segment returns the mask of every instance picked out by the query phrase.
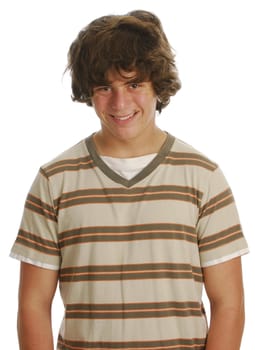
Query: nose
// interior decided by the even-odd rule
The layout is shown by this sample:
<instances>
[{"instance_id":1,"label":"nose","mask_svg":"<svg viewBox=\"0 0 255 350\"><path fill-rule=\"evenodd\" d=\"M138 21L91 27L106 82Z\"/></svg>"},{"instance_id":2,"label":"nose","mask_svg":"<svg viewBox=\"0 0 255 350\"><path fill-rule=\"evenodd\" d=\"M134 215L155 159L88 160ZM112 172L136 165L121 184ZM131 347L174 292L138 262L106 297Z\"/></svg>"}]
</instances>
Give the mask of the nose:
<instances>
[{"instance_id":1,"label":"nose","mask_svg":"<svg viewBox=\"0 0 255 350\"><path fill-rule=\"evenodd\" d=\"M130 98L129 94L126 89L122 87L117 87L119 88L113 89L111 99L111 106L113 110L117 111L121 111L127 107L130 102Z\"/></svg>"}]
</instances>

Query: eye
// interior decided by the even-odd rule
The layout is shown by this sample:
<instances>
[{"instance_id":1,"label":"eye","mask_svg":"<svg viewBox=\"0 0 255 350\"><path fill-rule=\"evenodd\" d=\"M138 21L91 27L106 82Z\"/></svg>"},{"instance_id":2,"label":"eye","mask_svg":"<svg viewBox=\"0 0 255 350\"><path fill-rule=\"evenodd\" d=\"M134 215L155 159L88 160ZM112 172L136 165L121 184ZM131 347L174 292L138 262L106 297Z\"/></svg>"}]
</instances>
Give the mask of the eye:
<instances>
[{"instance_id":1,"label":"eye","mask_svg":"<svg viewBox=\"0 0 255 350\"><path fill-rule=\"evenodd\" d=\"M108 86L97 86L99 87L96 87L95 86L94 91L98 92L96 91L107 91L111 88Z\"/></svg>"},{"instance_id":2,"label":"eye","mask_svg":"<svg viewBox=\"0 0 255 350\"><path fill-rule=\"evenodd\" d=\"M93 93L96 94L106 95L107 94L111 91L111 87L106 85L104 86L98 86L93 89Z\"/></svg>"},{"instance_id":3,"label":"eye","mask_svg":"<svg viewBox=\"0 0 255 350\"><path fill-rule=\"evenodd\" d=\"M132 89L136 89L141 86L140 85L140 84L136 82L132 82L134 83L130 83L130 88Z\"/></svg>"}]
</instances>

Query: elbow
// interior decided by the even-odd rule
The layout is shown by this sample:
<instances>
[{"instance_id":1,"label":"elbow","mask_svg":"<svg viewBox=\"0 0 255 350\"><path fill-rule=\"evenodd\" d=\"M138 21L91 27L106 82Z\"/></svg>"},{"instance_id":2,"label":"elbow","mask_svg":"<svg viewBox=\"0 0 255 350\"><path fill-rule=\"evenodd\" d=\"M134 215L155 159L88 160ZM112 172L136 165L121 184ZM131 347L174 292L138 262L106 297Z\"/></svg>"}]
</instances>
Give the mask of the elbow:
<instances>
[{"instance_id":1,"label":"elbow","mask_svg":"<svg viewBox=\"0 0 255 350\"><path fill-rule=\"evenodd\" d=\"M238 332L243 333L243 331L245 323L245 308L244 297L239 298L241 299L235 301L234 303L224 302L220 303L214 302L211 303L211 320L220 318L223 319L225 324L229 324L230 326L232 323L232 329L236 329Z\"/></svg>"}]
</instances>

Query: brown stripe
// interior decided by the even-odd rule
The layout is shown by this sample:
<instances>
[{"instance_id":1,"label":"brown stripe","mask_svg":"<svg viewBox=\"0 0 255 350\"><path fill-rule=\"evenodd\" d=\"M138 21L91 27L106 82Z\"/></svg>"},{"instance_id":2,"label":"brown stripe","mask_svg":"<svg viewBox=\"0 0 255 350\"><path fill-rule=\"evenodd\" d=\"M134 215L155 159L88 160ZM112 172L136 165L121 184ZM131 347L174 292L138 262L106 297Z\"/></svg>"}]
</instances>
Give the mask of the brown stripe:
<instances>
[{"instance_id":1,"label":"brown stripe","mask_svg":"<svg viewBox=\"0 0 255 350\"><path fill-rule=\"evenodd\" d=\"M42 169L41 170L42 173L48 177L49 177L56 174L68 171L72 171L85 170L90 169L94 167L93 162L93 161L88 155L87 157L83 157L71 159L67 159L60 161L56 162L53 164Z\"/></svg>"},{"instance_id":2,"label":"brown stripe","mask_svg":"<svg viewBox=\"0 0 255 350\"><path fill-rule=\"evenodd\" d=\"M19 233L17 237L16 242L30 248L49 255L57 255L58 257L59 253L60 255L58 245L54 242L40 237L27 231L20 229Z\"/></svg>"},{"instance_id":3,"label":"brown stripe","mask_svg":"<svg viewBox=\"0 0 255 350\"><path fill-rule=\"evenodd\" d=\"M35 196L31 194L28 194L25 205L26 208L53 221L57 222L57 219L55 211L53 207L42 201L42 200Z\"/></svg>"},{"instance_id":4,"label":"brown stripe","mask_svg":"<svg viewBox=\"0 0 255 350\"><path fill-rule=\"evenodd\" d=\"M63 194L60 198L54 202L59 205L59 209L61 209L76 205L106 203L129 203L142 201L161 200L174 200L187 201L199 206L203 193L192 187L168 185L163 185L161 186L137 187L131 189L121 188L90 189L83 189Z\"/></svg>"},{"instance_id":5,"label":"brown stripe","mask_svg":"<svg viewBox=\"0 0 255 350\"><path fill-rule=\"evenodd\" d=\"M202 167L209 170L214 171L217 167L217 165L209 160L209 159L201 155L194 153L174 152L170 152L170 153L165 159L164 163L167 164L176 165L174 166L192 165Z\"/></svg>"},{"instance_id":6,"label":"brown stripe","mask_svg":"<svg viewBox=\"0 0 255 350\"><path fill-rule=\"evenodd\" d=\"M193 279L197 282L202 282L203 280L201 268L192 266L188 264L158 263L152 264L138 264L116 265L93 265L77 267L69 267L61 269L60 274L60 280L63 282L96 281L109 281L124 280L147 279Z\"/></svg>"},{"instance_id":7,"label":"brown stripe","mask_svg":"<svg viewBox=\"0 0 255 350\"><path fill-rule=\"evenodd\" d=\"M200 218L202 218L213 213L218 210L225 207L234 202L234 199L230 188L228 188L228 189L221 193L216 196L209 201L201 208L200 213Z\"/></svg>"},{"instance_id":8,"label":"brown stripe","mask_svg":"<svg viewBox=\"0 0 255 350\"><path fill-rule=\"evenodd\" d=\"M241 226L238 224L220 232L200 240L199 245L200 252L204 252L213 249L220 247L226 244L234 241L239 239L243 237Z\"/></svg>"},{"instance_id":9,"label":"brown stripe","mask_svg":"<svg viewBox=\"0 0 255 350\"><path fill-rule=\"evenodd\" d=\"M142 303L110 304L70 304L66 306L66 318L71 319L130 319L135 318L182 317L203 317L204 315L203 310L200 303L196 302L172 302Z\"/></svg>"},{"instance_id":10,"label":"brown stripe","mask_svg":"<svg viewBox=\"0 0 255 350\"><path fill-rule=\"evenodd\" d=\"M97 242L113 242L155 239L168 239L185 240L192 243L197 243L197 235L194 227L183 225L161 223L155 224L134 225L124 226L118 226L84 227L63 232L59 234L59 241L60 247L63 247L75 244Z\"/></svg>"},{"instance_id":11,"label":"brown stripe","mask_svg":"<svg viewBox=\"0 0 255 350\"><path fill-rule=\"evenodd\" d=\"M206 338L191 338L193 339L185 338L165 340L151 341L150 340L144 341L115 342L101 341L96 342L82 341L76 341L64 339L59 334L58 341L58 348L61 350L86 350L84 349L93 350L100 350L98 349L108 350L112 349L117 350L125 349L140 350L198 350L204 350L205 348Z\"/></svg>"}]
</instances>

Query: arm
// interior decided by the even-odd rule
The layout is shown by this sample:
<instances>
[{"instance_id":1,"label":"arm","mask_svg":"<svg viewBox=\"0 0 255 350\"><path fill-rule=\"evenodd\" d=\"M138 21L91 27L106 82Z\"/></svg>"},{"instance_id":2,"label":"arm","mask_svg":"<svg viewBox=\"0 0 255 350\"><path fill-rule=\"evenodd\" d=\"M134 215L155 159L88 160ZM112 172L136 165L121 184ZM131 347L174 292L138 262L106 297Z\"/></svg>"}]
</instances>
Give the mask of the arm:
<instances>
[{"instance_id":1,"label":"arm","mask_svg":"<svg viewBox=\"0 0 255 350\"><path fill-rule=\"evenodd\" d=\"M53 338L51 324L51 305L56 288L58 279L58 272L46 269L44 269L25 263L21 263L19 294L18 326L18 331L20 350L53 350Z\"/></svg>"},{"instance_id":2,"label":"arm","mask_svg":"<svg viewBox=\"0 0 255 350\"><path fill-rule=\"evenodd\" d=\"M244 326L244 300L241 265L241 258L237 258L227 262L203 269L204 276L205 288L210 302L211 310L211 319L208 336L206 350L239 350Z\"/></svg>"}]
</instances>

